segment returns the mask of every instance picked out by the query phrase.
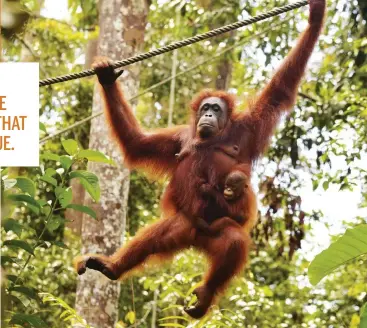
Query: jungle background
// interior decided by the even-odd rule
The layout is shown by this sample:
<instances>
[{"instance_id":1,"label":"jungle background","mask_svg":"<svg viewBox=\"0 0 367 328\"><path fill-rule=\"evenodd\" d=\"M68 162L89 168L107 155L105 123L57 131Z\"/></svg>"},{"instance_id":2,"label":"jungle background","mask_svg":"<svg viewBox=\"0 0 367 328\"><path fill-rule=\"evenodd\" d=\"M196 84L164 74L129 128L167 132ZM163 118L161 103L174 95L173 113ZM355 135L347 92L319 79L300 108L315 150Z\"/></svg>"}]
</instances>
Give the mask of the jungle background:
<instances>
[{"instance_id":1,"label":"jungle background","mask_svg":"<svg viewBox=\"0 0 367 328\"><path fill-rule=\"evenodd\" d=\"M189 250L175 257L174 261L159 268L151 268L121 283L108 282L96 272L78 278L72 266L73 257L91 250L109 253L136 233L139 228L159 218L159 200L166 184L165 180L154 181L144 173L125 169L117 147L111 142L102 116L73 127L75 123L101 110L95 78L80 79L40 89L40 105L41 166L37 168L1 168L2 258L2 325L13 327L344 327L366 327L367 312L363 306L367 301L367 269L365 256L358 257L346 263L315 286L310 283L307 272L310 261L348 229L367 223L367 3L363 0L329 1L326 24L300 89L296 106L290 116L283 119L267 153L257 164L252 182L259 195L259 221L254 231L250 265L231 285L225 295L209 315L199 321L189 319L183 312L182 307L194 301L191 292L198 284L205 269L205 261L199 253ZM102 53L116 60L171 43L288 3L282 0L176 0L172 1L54 0L2 0L2 61L39 61L41 78L76 72L89 67L94 56ZM204 87L225 89L237 95L240 102L239 110L246 110L246 100L264 86L307 24L308 8L304 7L263 22L127 67L120 80L128 97L141 94L132 100L137 117L144 128L151 129L187 123L190 98ZM64 133L48 138L64 128Z\"/></svg>"}]
</instances>

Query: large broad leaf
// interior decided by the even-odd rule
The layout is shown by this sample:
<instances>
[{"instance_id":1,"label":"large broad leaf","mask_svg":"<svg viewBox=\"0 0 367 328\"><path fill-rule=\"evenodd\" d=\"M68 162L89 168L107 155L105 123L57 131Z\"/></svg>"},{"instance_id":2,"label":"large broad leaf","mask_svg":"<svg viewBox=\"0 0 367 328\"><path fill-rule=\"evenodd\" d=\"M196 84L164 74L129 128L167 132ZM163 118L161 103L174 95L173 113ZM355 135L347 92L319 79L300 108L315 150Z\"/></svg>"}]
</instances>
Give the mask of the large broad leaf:
<instances>
[{"instance_id":1,"label":"large broad leaf","mask_svg":"<svg viewBox=\"0 0 367 328\"><path fill-rule=\"evenodd\" d=\"M68 154L72 156L78 153L79 149L79 145L78 144L75 140L69 139L67 140L62 141L62 145L65 150Z\"/></svg>"},{"instance_id":2,"label":"large broad leaf","mask_svg":"<svg viewBox=\"0 0 367 328\"><path fill-rule=\"evenodd\" d=\"M13 248L19 248L23 249L29 253L33 255L34 255L33 249L27 242L20 240L7 240L5 241L4 241L3 245L6 246Z\"/></svg>"},{"instance_id":3,"label":"large broad leaf","mask_svg":"<svg viewBox=\"0 0 367 328\"><path fill-rule=\"evenodd\" d=\"M98 179L98 177L94 174L90 172L81 170L77 170L79 171L73 171L69 174L71 179L76 178L78 178L80 182L84 187L86 190L95 201L98 202L100 197L100 189Z\"/></svg>"},{"instance_id":4,"label":"large broad leaf","mask_svg":"<svg viewBox=\"0 0 367 328\"><path fill-rule=\"evenodd\" d=\"M33 197L34 197L36 192L36 188L34 183L31 179L24 177L17 177L16 180L17 181L16 186L18 188L23 192L28 194Z\"/></svg>"},{"instance_id":5,"label":"large broad leaf","mask_svg":"<svg viewBox=\"0 0 367 328\"><path fill-rule=\"evenodd\" d=\"M323 251L315 257L315 258L311 263L308 269L308 274L311 284L315 285L324 277L345 263L362 255L367 253L367 223L356 227L352 229L348 229L345 234L329 246L329 248Z\"/></svg>"},{"instance_id":6,"label":"large broad leaf","mask_svg":"<svg viewBox=\"0 0 367 328\"><path fill-rule=\"evenodd\" d=\"M38 328L47 328L48 326L43 320L36 315L31 315L25 314L17 313L13 315L11 321L10 319L10 324L18 324L24 327L26 327L30 325L33 327Z\"/></svg>"},{"instance_id":7,"label":"large broad leaf","mask_svg":"<svg viewBox=\"0 0 367 328\"><path fill-rule=\"evenodd\" d=\"M90 149L86 150L81 150L78 155L80 157L88 159L89 161L105 163L110 164L115 164L113 160L108 157L104 154L98 151L94 150L88 150Z\"/></svg>"},{"instance_id":8,"label":"large broad leaf","mask_svg":"<svg viewBox=\"0 0 367 328\"><path fill-rule=\"evenodd\" d=\"M94 210L89 207L83 205L75 204L70 204L66 207L69 208L85 213L89 215L95 219L97 219L97 216Z\"/></svg>"}]
</instances>

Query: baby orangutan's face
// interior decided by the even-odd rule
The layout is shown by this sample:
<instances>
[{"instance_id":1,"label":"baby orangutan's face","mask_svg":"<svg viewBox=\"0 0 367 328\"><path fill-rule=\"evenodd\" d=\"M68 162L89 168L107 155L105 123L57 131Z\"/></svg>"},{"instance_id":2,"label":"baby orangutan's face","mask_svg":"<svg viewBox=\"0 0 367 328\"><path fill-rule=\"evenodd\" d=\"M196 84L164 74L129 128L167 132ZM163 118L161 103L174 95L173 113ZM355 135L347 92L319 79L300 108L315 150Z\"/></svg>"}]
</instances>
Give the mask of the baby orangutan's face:
<instances>
[{"instance_id":1,"label":"baby orangutan's face","mask_svg":"<svg viewBox=\"0 0 367 328\"><path fill-rule=\"evenodd\" d=\"M233 200L237 199L241 196L244 191L244 189L248 187L248 178L243 172L239 171L234 171L229 174L226 179L225 184L224 192L224 196L226 200Z\"/></svg>"}]
</instances>

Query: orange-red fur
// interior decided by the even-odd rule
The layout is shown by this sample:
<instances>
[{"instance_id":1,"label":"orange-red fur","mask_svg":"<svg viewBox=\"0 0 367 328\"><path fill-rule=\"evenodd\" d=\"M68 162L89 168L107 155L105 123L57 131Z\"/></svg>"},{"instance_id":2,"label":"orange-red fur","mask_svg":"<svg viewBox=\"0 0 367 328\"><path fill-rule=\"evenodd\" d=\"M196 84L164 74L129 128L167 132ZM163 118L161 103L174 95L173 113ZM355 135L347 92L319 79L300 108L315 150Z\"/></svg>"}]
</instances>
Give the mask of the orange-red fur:
<instances>
[{"instance_id":1,"label":"orange-red fur","mask_svg":"<svg viewBox=\"0 0 367 328\"><path fill-rule=\"evenodd\" d=\"M137 235L111 257L99 255L87 256L77 261L78 273L83 273L87 267L101 271L112 279L116 279L139 267L152 257L169 258L175 253L192 246L206 253L211 264L210 268L204 279L203 286L196 290L199 300L198 305L188 313L197 318L205 314L218 292L223 291L234 275L240 272L246 263L251 241L249 235L257 217L256 197L251 185L246 189L243 197L233 202L226 202L223 198L223 187L226 176L234 170L241 170L250 178L253 164L265 150L282 113L289 109L295 100L297 89L308 60L321 30L322 16L313 14L310 24L284 63L264 90L250 105L250 110L245 113L235 113L235 97L223 91L204 90L195 97L191 105L193 111L191 126L184 126L147 133L142 131L122 93L118 83L103 86L103 96L106 103L106 117L114 136L124 153L126 163L131 167L138 167L172 177L162 200L163 218L139 231ZM196 135L197 111L202 100L211 96L223 98L229 107L229 118L223 130L208 140L202 140ZM199 231L196 226L197 217L204 218L209 224L212 231L219 232L216 236L207 235ZM230 218L235 213L245 213L246 221L242 226ZM324 0L311 0L311 10L323 10ZM215 196L205 197L207 191L213 191Z\"/></svg>"}]
</instances>

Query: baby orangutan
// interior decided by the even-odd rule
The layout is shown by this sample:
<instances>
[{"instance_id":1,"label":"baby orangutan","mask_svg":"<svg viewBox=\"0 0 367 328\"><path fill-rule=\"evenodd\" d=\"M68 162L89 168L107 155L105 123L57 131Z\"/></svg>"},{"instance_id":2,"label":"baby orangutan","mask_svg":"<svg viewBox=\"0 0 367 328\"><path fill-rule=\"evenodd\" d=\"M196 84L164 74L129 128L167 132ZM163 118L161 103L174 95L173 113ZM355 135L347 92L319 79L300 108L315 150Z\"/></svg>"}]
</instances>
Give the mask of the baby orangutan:
<instances>
[{"instance_id":1,"label":"baby orangutan","mask_svg":"<svg viewBox=\"0 0 367 328\"><path fill-rule=\"evenodd\" d=\"M249 187L249 178L243 171L235 170L228 174L225 181L224 186L223 197L226 201L221 200L219 201L226 211L231 214L226 218L221 218L217 219L227 223L228 224L230 218L242 226L246 220L245 212L246 206L241 206L239 213L234 213L234 212L229 205L232 202L241 201L241 197L245 197L244 194ZM214 232L210 227L210 223L209 223L203 218L198 218L196 223L199 230L203 233L214 236L218 234L218 229L216 228ZM206 191L206 195L214 197L218 202L218 198L220 198L219 192L214 187L213 190Z\"/></svg>"}]
</instances>

